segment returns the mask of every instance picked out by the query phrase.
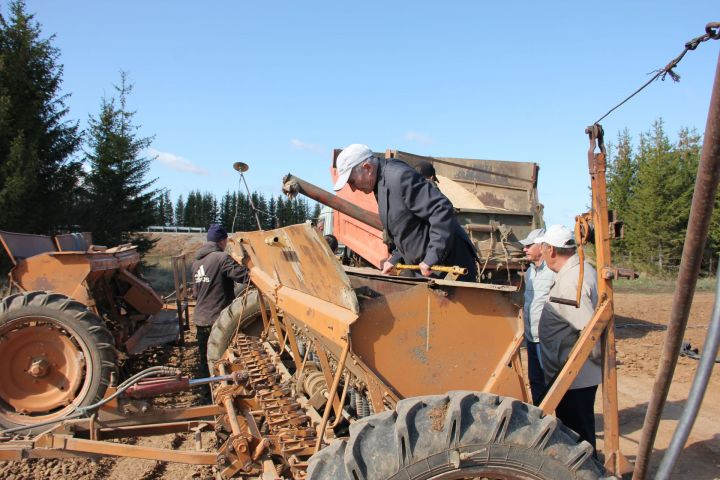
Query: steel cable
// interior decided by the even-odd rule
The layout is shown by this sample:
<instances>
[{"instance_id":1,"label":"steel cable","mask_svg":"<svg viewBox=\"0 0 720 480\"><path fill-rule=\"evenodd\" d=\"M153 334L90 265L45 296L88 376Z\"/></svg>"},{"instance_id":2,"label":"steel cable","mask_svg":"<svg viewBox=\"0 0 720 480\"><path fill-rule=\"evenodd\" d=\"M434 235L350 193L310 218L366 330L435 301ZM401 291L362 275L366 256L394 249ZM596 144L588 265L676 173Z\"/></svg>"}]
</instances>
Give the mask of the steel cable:
<instances>
[{"instance_id":1,"label":"steel cable","mask_svg":"<svg viewBox=\"0 0 720 480\"><path fill-rule=\"evenodd\" d=\"M683 58L688 51L696 49L700 43L704 42L711 39L715 40L720 39L720 22L711 22L706 25L705 29L706 33L685 43L685 48L682 53L669 62L666 66L651 73L655 73L652 78L593 123L597 124L649 85L660 77L664 81L668 74L674 82L679 82L680 76L673 70Z\"/></svg>"}]
</instances>

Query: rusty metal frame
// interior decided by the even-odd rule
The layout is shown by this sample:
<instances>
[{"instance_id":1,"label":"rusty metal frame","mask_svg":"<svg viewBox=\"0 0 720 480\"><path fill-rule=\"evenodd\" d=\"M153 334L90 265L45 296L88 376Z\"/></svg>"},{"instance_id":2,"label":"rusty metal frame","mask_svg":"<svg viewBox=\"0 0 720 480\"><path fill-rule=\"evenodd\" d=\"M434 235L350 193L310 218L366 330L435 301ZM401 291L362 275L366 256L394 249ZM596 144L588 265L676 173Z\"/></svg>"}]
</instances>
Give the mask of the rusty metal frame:
<instances>
[{"instance_id":1,"label":"rusty metal frame","mask_svg":"<svg viewBox=\"0 0 720 480\"><path fill-rule=\"evenodd\" d=\"M554 411L581 369L597 342L602 339L603 379L602 383L603 403L605 468L619 476L632 470L632 466L619 448L619 424L617 390L616 352L615 347L612 280L618 271L611 264L610 243L611 236L607 202L606 177L606 158L601 125L593 125L586 130L589 136L588 165L591 178L592 202L592 213L577 217L576 222L586 224L591 218L595 231L596 258L598 281L598 296L599 302L592 318L582 332L562 369L539 406L548 414ZM600 153L595 153L596 148L600 149Z\"/></svg>"},{"instance_id":2,"label":"rusty metal frame","mask_svg":"<svg viewBox=\"0 0 720 480\"><path fill-rule=\"evenodd\" d=\"M15 440L8 442L0 442L0 460L17 461L32 458L63 458L77 456L114 456L139 458L202 465L215 465L217 457L217 453L198 452L129 445L105 441L111 439L139 436L150 436L192 431L202 426L213 427L215 420L195 420L198 418L212 416L223 412L216 404L198 407L182 408L145 415L121 417L107 420L98 420L95 415L88 418L67 420L30 440ZM107 416L115 412L109 407L105 410L101 410L101 416ZM87 435L89 439L77 438L77 435Z\"/></svg>"}]
</instances>

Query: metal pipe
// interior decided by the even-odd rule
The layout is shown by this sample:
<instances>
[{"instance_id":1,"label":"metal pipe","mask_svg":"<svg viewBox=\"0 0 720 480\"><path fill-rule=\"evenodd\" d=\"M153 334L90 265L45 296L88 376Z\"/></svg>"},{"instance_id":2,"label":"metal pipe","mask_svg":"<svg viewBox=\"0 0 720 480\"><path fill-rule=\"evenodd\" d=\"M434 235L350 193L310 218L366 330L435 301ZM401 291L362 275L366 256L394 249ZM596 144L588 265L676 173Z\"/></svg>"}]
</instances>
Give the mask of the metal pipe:
<instances>
[{"instance_id":1,"label":"metal pipe","mask_svg":"<svg viewBox=\"0 0 720 480\"><path fill-rule=\"evenodd\" d=\"M448 273L458 275L467 275L467 268L463 267L455 266L439 266L435 265L435 266L430 267L430 270L436 272ZM398 270L407 270L416 271L420 270L420 265L396 264L395 267Z\"/></svg>"},{"instance_id":2,"label":"metal pipe","mask_svg":"<svg viewBox=\"0 0 720 480\"><path fill-rule=\"evenodd\" d=\"M708 114L700 162L698 168L695 187L687 230L668 329L658 371L653 388L641 435L633 480L641 480L645 478L658 427L677 361L686 326L700 268L720 176L720 84L720 55L719 55Z\"/></svg>"},{"instance_id":3,"label":"metal pipe","mask_svg":"<svg viewBox=\"0 0 720 480\"><path fill-rule=\"evenodd\" d=\"M342 394L340 400L340 411L337 416L334 422L330 426L331 429L334 429L339 424L343 417L342 412L346 399L347 392L349 387L350 377L348 373L346 373L345 378L345 382Z\"/></svg>"},{"instance_id":4,"label":"metal pipe","mask_svg":"<svg viewBox=\"0 0 720 480\"><path fill-rule=\"evenodd\" d=\"M228 421L229 421L232 433L235 436L241 435L242 431L241 427L237 419L237 413L233 403L233 399L229 396L224 398L223 404L226 410L227 416ZM224 363L220 362L218 365L219 370L222 375L228 375ZM223 382L223 386L228 386L227 380Z\"/></svg>"},{"instance_id":5,"label":"metal pipe","mask_svg":"<svg viewBox=\"0 0 720 480\"><path fill-rule=\"evenodd\" d=\"M315 452L320 450L325 431L332 408L333 400L339 384L350 348L350 339L348 336L347 342L344 346L337 366L337 370L331 387L328 393L329 393L328 400L326 404L321 423L319 427L318 436L316 443ZM337 413L340 415L341 411Z\"/></svg>"},{"instance_id":6,"label":"metal pipe","mask_svg":"<svg viewBox=\"0 0 720 480\"><path fill-rule=\"evenodd\" d=\"M669 446L663 458L656 475L656 480L664 480L669 479L678 457L688 438L695 421L708 384L709 379L713 369L720 344L720 277L719 275L716 290L715 303L701 358L697 369L683 413L679 421Z\"/></svg>"},{"instance_id":7,"label":"metal pipe","mask_svg":"<svg viewBox=\"0 0 720 480\"><path fill-rule=\"evenodd\" d=\"M258 228L261 232L263 229L261 225L261 223L258 216L257 209L254 204L253 199L243 173L241 172L240 171L240 175L243 182L248 193L248 199L255 216L258 227Z\"/></svg>"},{"instance_id":8,"label":"metal pipe","mask_svg":"<svg viewBox=\"0 0 720 480\"><path fill-rule=\"evenodd\" d=\"M292 198L300 193L322 204L330 207L359 221L369 226L382 231L383 227L378 214L359 207L348 201L288 173L283 179L283 192L287 195Z\"/></svg>"}]
</instances>

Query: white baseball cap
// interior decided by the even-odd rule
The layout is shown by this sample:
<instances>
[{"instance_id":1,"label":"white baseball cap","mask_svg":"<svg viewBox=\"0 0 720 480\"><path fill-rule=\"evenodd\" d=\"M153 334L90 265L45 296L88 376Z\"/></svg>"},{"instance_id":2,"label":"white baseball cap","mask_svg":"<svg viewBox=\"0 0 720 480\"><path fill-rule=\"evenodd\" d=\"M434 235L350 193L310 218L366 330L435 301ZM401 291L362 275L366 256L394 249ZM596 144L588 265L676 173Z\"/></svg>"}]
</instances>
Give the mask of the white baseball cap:
<instances>
[{"instance_id":1,"label":"white baseball cap","mask_svg":"<svg viewBox=\"0 0 720 480\"><path fill-rule=\"evenodd\" d=\"M352 144L343 149L342 151L338 156L336 162L336 168L338 176L334 188L335 191L342 189L347 182L353 168L361 163L365 160L373 156L371 149L367 145L359 144Z\"/></svg>"},{"instance_id":2,"label":"white baseball cap","mask_svg":"<svg viewBox=\"0 0 720 480\"><path fill-rule=\"evenodd\" d=\"M526 238L521 240L520 241L521 245L528 246L534 243L537 238L540 237L545 234L545 229L543 228L539 228L541 229L536 229L530 232Z\"/></svg>"},{"instance_id":3,"label":"white baseball cap","mask_svg":"<svg viewBox=\"0 0 720 480\"><path fill-rule=\"evenodd\" d=\"M573 232L563 225L552 225L546 230L545 234L535 239L533 243L545 243L554 247L561 248L570 248L576 246Z\"/></svg>"}]
</instances>

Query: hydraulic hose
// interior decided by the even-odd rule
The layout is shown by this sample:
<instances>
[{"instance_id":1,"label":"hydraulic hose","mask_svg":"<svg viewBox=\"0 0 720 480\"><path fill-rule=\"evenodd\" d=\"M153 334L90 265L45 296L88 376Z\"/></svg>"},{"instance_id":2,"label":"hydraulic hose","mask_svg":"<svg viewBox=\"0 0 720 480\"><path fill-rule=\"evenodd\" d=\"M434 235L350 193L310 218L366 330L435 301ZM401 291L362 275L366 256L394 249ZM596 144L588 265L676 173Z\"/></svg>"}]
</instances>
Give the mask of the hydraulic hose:
<instances>
[{"instance_id":1,"label":"hydraulic hose","mask_svg":"<svg viewBox=\"0 0 720 480\"><path fill-rule=\"evenodd\" d=\"M155 366L144 370L130 377L119 385L116 392L109 396L93 404L81 407L77 407L75 411L61 418L30 425L25 425L11 428L0 431L0 436L38 427L42 427L56 424L67 420L81 417L99 408L120 395L131 386L143 379L150 376L175 375L179 375L180 371L174 368L163 366Z\"/></svg>"}]
</instances>

